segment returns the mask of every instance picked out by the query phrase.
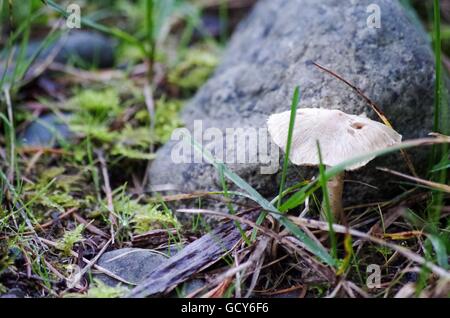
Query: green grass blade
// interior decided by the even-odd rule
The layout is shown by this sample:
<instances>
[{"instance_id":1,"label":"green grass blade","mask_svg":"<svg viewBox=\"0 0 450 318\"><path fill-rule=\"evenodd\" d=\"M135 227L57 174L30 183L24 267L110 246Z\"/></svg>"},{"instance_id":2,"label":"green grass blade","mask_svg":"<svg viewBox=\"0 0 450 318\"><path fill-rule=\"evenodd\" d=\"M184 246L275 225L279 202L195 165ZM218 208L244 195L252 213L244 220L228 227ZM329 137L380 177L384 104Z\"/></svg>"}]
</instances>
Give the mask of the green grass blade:
<instances>
[{"instance_id":1,"label":"green grass blade","mask_svg":"<svg viewBox=\"0 0 450 318\"><path fill-rule=\"evenodd\" d=\"M324 206L322 206L322 209L325 209L326 216L328 225L331 245L332 256L335 258L337 257L337 242L336 235L333 228L334 219L331 211L328 191L327 184L327 180L325 176L325 166L323 165L321 149L318 140L317 143L317 147L320 165L319 163L319 182L322 189Z\"/></svg>"},{"instance_id":2,"label":"green grass blade","mask_svg":"<svg viewBox=\"0 0 450 318\"><path fill-rule=\"evenodd\" d=\"M277 208L279 209L281 205L283 192L285 186L288 166L289 165L289 161L291 148L293 132L295 124L297 106L298 106L300 99L300 90L298 86L295 89L290 111L290 120L286 148L285 159L283 165L280 185L279 192L279 198L277 204Z\"/></svg>"},{"instance_id":3,"label":"green grass blade","mask_svg":"<svg viewBox=\"0 0 450 318\"><path fill-rule=\"evenodd\" d=\"M436 257L438 265L445 269L449 269L447 249L445 242L439 237L435 235L429 235L428 238L430 241L436 254Z\"/></svg>"},{"instance_id":4,"label":"green grass blade","mask_svg":"<svg viewBox=\"0 0 450 318\"><path fill-rule=\"evenodd\" d=\"M230 198L227 185L226 184L225 176L224 175L223 166L219 166L218 173L219 171L219 176L223 190L223 194L226 199ZM251 241L250 240L247 236L242 228L241 224L237 221L234 222L234 223L238 229L241 235L241 236L247 245L249 246L251 245ZM230 213L234 215L235 211L231 203L232 202L227 202L227 206L229 210L229 214Z\"/></svg>"},{"instance_id":5,"label":"green grass blade","mask_svg":"<svg viewBox=\"0 0 450 318\"><path fill-rule=\"evenodd\" d=\"M441 46L441 40L440 17L440 0L434 0L434 23L433 34L434 40L435 62L435 70L436 74L435 83L435 90L434 113L434 131L439 132L441 127L440 122L441 105L442 95L442 69Z\"/></svg>"},{"instance_id":6,"label":"green grass blade","mask_svg":"<svg viewBox=\"0 0 450 318\"><path fill-rule=\"evenodd\" d=\"M448 102L447 97L443 83L442 60L442 46L441 29L440 6L440 0L433 0L433 33L435 60L435 79L434 114L434 131L444 134L448 133L448 105L444 105ZM436 226L438 225L443 204L444 197L442 193L433 191L431 201L428 210L428 216L430 223ZM448 145L445 144L440 147L433 147L431 160L432 160L434 167L448 159ZM432 180L446 185L448 178L448 170L441 170L432 176Z\"/></svg>"}]
</instances>

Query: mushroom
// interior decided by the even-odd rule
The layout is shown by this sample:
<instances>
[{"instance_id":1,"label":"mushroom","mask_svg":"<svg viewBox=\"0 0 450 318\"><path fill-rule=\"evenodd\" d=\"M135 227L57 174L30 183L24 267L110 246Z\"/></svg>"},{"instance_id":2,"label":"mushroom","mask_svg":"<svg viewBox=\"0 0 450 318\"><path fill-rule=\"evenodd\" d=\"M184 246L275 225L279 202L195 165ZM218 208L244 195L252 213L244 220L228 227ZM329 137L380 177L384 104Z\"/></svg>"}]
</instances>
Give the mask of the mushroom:
<instances>
[{"instance_id":1,"label":"mushroom","mask_svg":"<svg viewBox=\"0 0 450 318\"><path fill-rule=\"evenodd\" d=\"M323 165L331 167L352 158L391 146L401 141L402 136L391 128L379 122L364 117L348 114L338 110L332 110L317 108L303 108L297 110L291 145L290 161L296 165L316 166L320 164L317 146L318 141L321 149ZM268 129L272 139L282 150L286 152L286 147L290 117L290 111L271 115L267 121ZM327 186L330 206L336 220L340 219L343 213L342 198L344 179L344 171L329 180ZM375 158L374 156L346 167L346 170L355 170L362 167Z\"/></svg>"}]
</instances>

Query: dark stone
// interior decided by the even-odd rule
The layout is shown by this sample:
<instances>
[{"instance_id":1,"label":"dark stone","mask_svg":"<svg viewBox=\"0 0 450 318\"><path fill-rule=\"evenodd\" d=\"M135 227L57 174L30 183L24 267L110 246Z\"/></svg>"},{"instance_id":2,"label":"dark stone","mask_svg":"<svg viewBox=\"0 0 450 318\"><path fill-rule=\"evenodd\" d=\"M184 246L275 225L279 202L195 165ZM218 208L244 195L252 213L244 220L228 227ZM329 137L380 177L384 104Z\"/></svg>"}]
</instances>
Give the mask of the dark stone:
<instances>
[{"instance_id":1,"label":"dark stone","mask_svg":"<svg viewBox=\"0 0 450 318\"><path fill-rule=\"evenodd\" d=\"M73 135L66 124L61 121L61 119L54 114L46 114L35 120L28 125L23 133L20 137L22 144L28 146L53 147L59 144L58 141L71 138Z\"/></svg>"},{"instance_id":2,"label":"dark stone","mask_svg":"<svg viewBox=\"0 0 450 318\"><path fill-rule=\"evenodd\" d=\"M132 248L122 248L124 249L113 250L102 255L98 261L98 265L106 269L119 276L128 282L136 284L142 282L149 273L166 259L166 257L159 253L144 249ZM120 283L120 282L104 274L97 274L94 276L109 286L115 286Z\"/></svg>"},{"instance_id":3,"label":"dark stone","mask_svg":"<svg viewBox=\"0 0 450 318\"><path fill-rule=\"evenodd\" d=\"M64 64L72 64L78 67L85 68L95 67L100 68L108 68L113 66L115 61L115 41L96 32L72 30L47 47L41 48L43 44L43 40L33 40L28 43L26 54L25 53L26 60L29 60L37 54L34 61L28 70L25 77L29 76L33 74L37 66L41 65L44 60L53 54L56 54L52 61ZM3 76L7 56L0 55L0 75ZM15 67L15 63L11 63L8 67L6 74L6 81L9 81ZM15 48L15 52L17 53L19 48Z\"/></svg>"},{"instance_id":4,"label":"dark stone","mask_svg":"<svg viewBox=\"0 0 450 318\"><path fill-rule=\"evenodd\" d=\"M38 60L42 60L46 58L56 50L60 49L56 55L54 61L62 64L73 63L78 66L84 67L86 66L90 67L93 66L101 68L106 68L114 66L115 45L114 41L96 32L88 31L77 31L73 30L59 39L53 44L43 50L38 56ZM40 41L33 41L29 43L27 54L27 58L33 56L40 46L42 42Z\"/></svg>"}]
</instances>

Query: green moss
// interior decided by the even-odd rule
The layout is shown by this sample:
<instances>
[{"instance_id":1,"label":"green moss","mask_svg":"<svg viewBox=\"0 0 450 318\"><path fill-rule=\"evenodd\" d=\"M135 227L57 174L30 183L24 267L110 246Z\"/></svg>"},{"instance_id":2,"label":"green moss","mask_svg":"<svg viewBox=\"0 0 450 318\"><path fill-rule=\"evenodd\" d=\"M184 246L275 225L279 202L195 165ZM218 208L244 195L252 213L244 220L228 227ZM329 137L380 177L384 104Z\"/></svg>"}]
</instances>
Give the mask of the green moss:
<instances>
[{"instance_id":1,"label":"green moss","mask_svg":"<svg viewBox=\"0 0 450 318\"><path fill-rule=\"evenodd\" d=\"M111 154L115 155L122 156L132 159L149 160L154 159L154 154L149 152L149 147L153 140L148 127L137 127L135 128L130 125L126 125L121 132L117 137L114 143Z\"/></svg>"},{"instance_id":2,"label":"green moss","mask_svg":"<svg viewBox=\"0 0 450 318\"><path fill-rule=\"evenodd\" d=\"M53 179L59 176L65 172L65 168L63 167L49 167L43 171L39 179L41 183L47 183L51 181Z\"/></svg>"},{"instance_id":3,"label":"green moss","mask_svg":"<svg viewBox=\"0 0 450 318\"><path fill-rule=\"evenodd\" d=\"M110 130L107 126L100 123L86 121L84 122L72 122L71 126L71 130L75 132L83 134L85 136L103 143L109 143L113 142L118 135L118 133Z\"/></svg>"},{"instance_id":4,"label":"green moss","mask_svg":"<svg viewBox=\"0 0 450 318\"><path fill-rule=\"evenodd\" d=\"M132 198L124 192L122 192L114 197L114 208L117 215L120 226L125 232L131 230L136 233L143 233L153 229L178 227L179 223L170 211L162 209L160 205L150 203L144 204Z\"/></svg>"},{"instance_id":5,"label":"green moss","mask_svg":"<svg viewBox=\"0 0 450 318\"><path fill-rule=\"evenodd\" d=\"M111 125L126 111L126 106L121 107L119 96L116 91L120 91L120 87L117 90L107 89L100 91L89 90L82 92L71 99L71 105L74 109L78 108L79 112L75 112L70 124L71 129L85 137L90 139L97 144L101 144L102 148L114 156L118 156L138 160L149 160L154 158L154 154L149 153L150 145L159 139L151 135L147 122L145 126L140 126L136 127L139 122L135 117L131 117L123 126L115 127L115 129L111 129ZM76 147L73 151L77 161L82 161L86 155L85 148ZM132 96L126 97L135 102L143 102L136 99L131 89Z\"/></svg>"},{"instance_id":6,"label":"green moss","mask_svg":"<svg viewBox=\"0 0 450 318\"><path fill-rule=\"evenodd\" d=\"M9 245L7 240L4 240L0 241L0 277L4 271L14 264L14 259L10 257L9 252Z\"/></svg>"},{"instance_id":7,"label":"green moss","mask_svg":"<svg viewBox=\"0 0 450 318\"><path fill-rule=\"evenodd\" d=\"M163 228L178 227L179 225L177 221L172 214L170 214L161 209L160 205L156 205L146 204L148 205L143 205L138 209L137 209L133 219L133 225L135 232L141 234L149 231L154 229Z\"/></svg>"},{"instance_id":8,"label":"green moss","mask_svg":"<svg viewBox=\"0 0 450 318\"><path fill-rule=\"evenodd\" d=\"M39 173L35 183L26 183L23 189L28 203L34 212L34 216L38 219L42 217L44 213L38 213L41 211L53 210L57 210L63 213L68 208L75 207L79 207L83 200L77 199L72 195L73 192L81 189L83 181L81 175L69 175L65 174L65 168L57 167L51 167Z\"/></svg>"},{"instance_id":9,"label":"green moss","mask_svg":"<svg viewBox=\"0 0 450 318\"><path fill-rule=\"evenodd\" d=\"M64 212L67 208L78 207L79 205L79 201L74 198L74 197L67 193L56 191L57 192L50 193L44 196L43 195L40 201L39 199L39 202L42 206L55 209L61 212Z\"/></svg>"},{"instance_id":10,"label":"green moss","mask_svg":"<svg viewBox=\"0 0 450 318\"><path fill-rule=\"evenodd\" d=\"M74 229L70 231L66 231L63 237L58 241L56 245L57 249L61 250L65 256L69 256L75 244L82 241L83 239L82 233L84 229L85 228L83 224L80 224Z\"/></svg>"},{"instance_id":11,"label":"green moss","mask_svg":"<svg viewBox=\"0 0 450 318\"><path fill-rule=\"evenodd\" d=\"M119 285L115 287L108 286L98 279L94 279L93 283L88 290L86 294L69 293L64 296L66 298L119 298L125 296L130 290L126 287Z\"/></svg>"},{"instance_id":12,"label":"green moss","mask_svg":"<svg viewBox=\"0 0 450 318\"><path fill-rule=\"evenodd\" d=\"M180 112L185 102L178 100L167 100L164 98L160 98L162 99L157 100L155 110L154 137L155 141L162 144L169 140L174 129L184 126L179 116L179 112ZM148 113L145 109L136 114L136 118L141 121L144 121L148 123Z\"/></svg>"},{"instance_id":13,"label":"green moss","mask_svg":"<svg viewBox=\"0 0 450 318\"><path fill-rule=\"evenodd\" d=\"M167 101L163 100L159 100L156 104L155 119L155 133L161 143L165 143L168 139L169 140L174 129L183 126L182 122L179 116L179 113L183 105L183 102L175 100L171 100Z\"/></svg>"},{"instance_id":14,"label":"green moss","mask_svg":"<svg viewBox=\"0 0 450 318\"><path fill-rule=\"evenodd\" d=\"M81 112L86 112L95 118L102 120L106 117L112 114L117 114L119 107L119 102L120 102L118 94L115 90L110 88L101 91L91 90L84 90L77 95L74 99L75 103L78 105Z\"/></svg>"},{"instance_id":15,"label":"green moss","mask_svg":"<svg viewBox=\"0 0 450 318\"><path fill-rule=\"evenodd\" d=\"M169 82L184 89L191 90L196 90L208 79L216 67L219 60L216 54L204 49L199 49L193 48L188 51L183 59L174 68L169 71Z\"/></svg>"},{"instance_id":16,"label":"green moss","mask_svg":"<svg viewBox=\"0 0 450 318\"><path fill-rule=\"evenodd\" d=\"M120 99L116 90L110 88L98 91L89 89L82 91L71 99L68 103L73 110L73 114L70 121L70 129L75 132L80 133L93 139L106 143L113 142L118 133L109 129L109 124L115 117L119 115L121 111L120 104Z\"/></svg>"}]
</instances>

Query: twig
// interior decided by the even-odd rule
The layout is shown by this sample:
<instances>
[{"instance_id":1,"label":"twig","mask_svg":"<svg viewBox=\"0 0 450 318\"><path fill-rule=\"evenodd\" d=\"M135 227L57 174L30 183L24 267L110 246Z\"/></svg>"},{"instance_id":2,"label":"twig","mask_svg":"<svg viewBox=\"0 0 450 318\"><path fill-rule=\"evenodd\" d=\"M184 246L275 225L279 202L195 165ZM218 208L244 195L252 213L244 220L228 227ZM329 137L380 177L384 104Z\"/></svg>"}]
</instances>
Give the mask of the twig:
<instances>
[{"instance_id":1,"label":"twig","mask_svg":"<svg viewBox=\"0 0 450 318\"><path fill-rule=\"evenodd\" d=\"M113 200L112 191L111 187L108 173L107 166L103 153L100 149L96 149L96 153L99 160L102 172L104 183L104 190L107 200L107 206L109 213L109 219L111 224L110 228L110 232L112 241L112 245L116 241L114 240L115 236L114 226L117 225L117 221L115 215Z\"/></svg>"},{"instance_id":2,"label":"twig","mask_svg":"<svg viewBox=\"0 0 450 318\"><path fill-rule=\"evenodd\" d=\"M50 270L51 271L59 278L65 281L68 281L68 278L67 278L63 275L57 270L44 258L44 262L46 265Z\"/></svg>"},{"instance_id":3,"label":"twig","mask_svg":"<svg viewBox=\"0 0 450 318\"><path fill-rule=\"evenodd\" d=\"M68 284L68 288L70 289L77 285L80 280L84 275L97 261L109 246L113 239L109 239L100 251L93 259L89 261L85 267L78 273L77 273L72 281Z\"/></svg>"},{"instance_id":4,"label":"twig","mask_svg":"<svg viewBox=\"0 0 450 318\"><path fill-rule=\"evenodd\" d=\"M47 153L55 155L72 155L72 153L66 151L61 149L57 149L45 147L30 147L26 146L28 147L19 147L18 150L19 153L27 154L28 153L38 153L40 152Z\"/></svg>"},{"instance_id":5,"label":"twig","mask_svg":"<svg viewBox=\"0 0 450 318\"><path fill-rule=\"evenodd\" d=\"M149 117L149 121L150 125L149 124L150 135L152 136L154 135L155 123L155 107L152 88L150 84L147 81L144 86L143 92L146 106ZM150 162L148 162L146 168L144 177L142 183L141 187L144 188L148 180L148 176L150 167ZM149 153L153 153L154 151L154 146L152 142L149 147ZM153 72L149 70L149 73Z\"/></svg>"},{"instance_id":6,"label":"twig","mask_svg":"<svg viewBox=\"0 0 450 318\"><path fill-rule=\"evenodd\" d=\"M264 263L265 256L264 253L265 249L264 245L267 246L268 242L261 245L258 244L258 245L255 250L251 257L256 259L255 267L250 284L250 285L245 296L245 298L249 298L252 294L255 287L258 281L261 270Z\"/></svg>"},{"instance_id":7,"label":"twig","mask_svg":"<svg viewBox=\"0 0 450 318\"><path fill-rule=\"evenodd\" d=\"M124 79L125 77L124 73L120 71L108 70L94 72L92 71L86 71L70 66L54 62L49 66L49 70L61 72L73 77L79 81L84 83L89 82L103 82L107 81Z\"/></svg>"},{"instance_id":8,"label":"twig","mask_svg":"<svg viewBox=\"0 0 450 318\"><path fill-rule=\"evenodd\" d=\"M73 218L78 222L85 225L87 230L94 234L101 236L104 238L110 238L108 235L97 227L92 224L92 222L89 222L79 215L77 214L73 214Z\"/></svg>"},{"instance_id":9,"label":"twig","mask_svg":"<svg viewBox=\"0 0 450 318\"><path fill-rule=\"evenodd\" d=\"M41 230L49 227L55 223L55 221L64 219L65 218L69 216L76 211L77 211L77 207L73 207L57 217L57 218L45 223L41 225L37 224L35 228L41 229Z\"/></svg>"},{"instance_id":10,"label":"twig","mask_svg":"<svg viewBox=\"0 0 450 318\"><path fill-rule=\"evenodd\" d=\"M42 150L40 150L34 154L27 164L25 171L26 174L30 174L31 171L34 167L37 162L41 157L44 153L44 151Z\"/></svg>"},{"instance_id":11,"label":"twig","mask_svg":"<svg viewBox=\"0 0 450 318\"><path fill-rule=\"evenodd\" d=\"M7 108L8 119L10 127L10 160L8 170L8 179L11 184L13 184L14 180L15 164L15 133L13 117L13 113L11 100L9 88L5 85L3 90L4 92Z\"/></svg>"}]
</instances>

